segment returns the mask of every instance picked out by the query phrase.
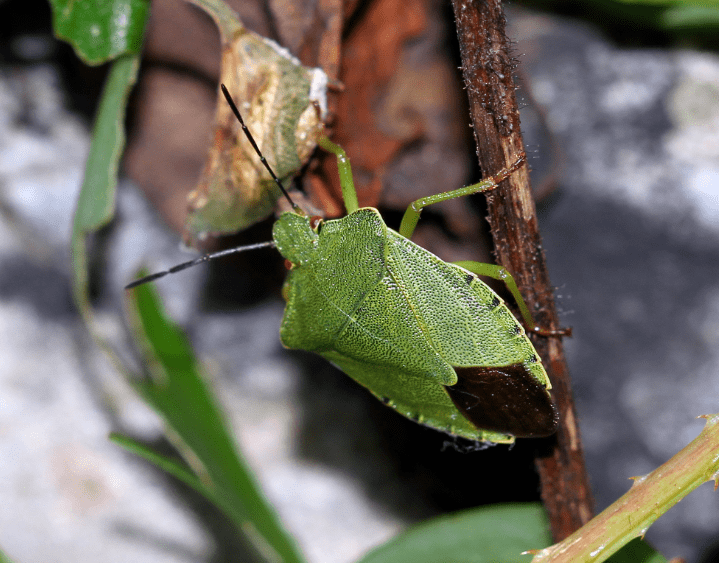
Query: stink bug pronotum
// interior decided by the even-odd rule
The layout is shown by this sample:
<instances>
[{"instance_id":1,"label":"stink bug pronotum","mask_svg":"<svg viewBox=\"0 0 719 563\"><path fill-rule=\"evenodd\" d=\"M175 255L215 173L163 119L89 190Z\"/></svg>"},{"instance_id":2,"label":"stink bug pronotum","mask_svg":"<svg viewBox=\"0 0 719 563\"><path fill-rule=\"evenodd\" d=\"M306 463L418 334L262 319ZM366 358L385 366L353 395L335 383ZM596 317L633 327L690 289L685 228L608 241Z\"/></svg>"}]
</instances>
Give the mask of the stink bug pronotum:
<instances>
[{"instance_id":1,"label":"stink bug pronotum","mask_svg":"<svg viewBox=\"0 0 719 563\"><path fill-rule=\"evenodd\" d=\"M274 223L273 241L231 249L201 257L131 283L129 288L220 256L270 246L277 247L290 269L282 292L287 302L279 334L284 347L312 351L326 358L403 416L449 434L483 442L512 443L515 437L540 437L554 434L559 418L549 395L550 381L524 328L501 298L476 276L481 275L503 280L516 300L527 327L539 333L512 277L500 266L472 262L448 263L410 241L422 208L433 203L492 189L526 162L524 154L512 165L478 184L426 197L409 205L398 232L388 228L376 208L358 207L349 160L342 149L324 137L319 146L336 155L347 215L334 221L307 216L289 197L257 146L224 84L221 89L256 152L293 208Z\"/></svg>"}]
</instances>

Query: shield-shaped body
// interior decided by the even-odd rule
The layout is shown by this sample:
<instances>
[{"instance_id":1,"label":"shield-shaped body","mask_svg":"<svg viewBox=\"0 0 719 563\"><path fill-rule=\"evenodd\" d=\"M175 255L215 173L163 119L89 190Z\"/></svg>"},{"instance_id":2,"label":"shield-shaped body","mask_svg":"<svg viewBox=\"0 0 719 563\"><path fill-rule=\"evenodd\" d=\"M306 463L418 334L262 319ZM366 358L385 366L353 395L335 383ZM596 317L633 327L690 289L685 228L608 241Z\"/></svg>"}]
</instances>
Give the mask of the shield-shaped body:
<instances>
[{"instance_id":1,"label":"shield-shaped body","mask_svg":"<svg viewBox=\"0 0 719 563\"><path fill-rule=\"evenodd\" d=\"M285 347L315 352L334 364L404 416L444 432L477 441L512 442L515 436L542 436L554 433L558 419L547 390L552 386L532 344L501 298L471 272L446 262L387 227L376 209L362 208L341 219L314 223L309 218L287 212L275 223L273 235L279 251L292 265L283 290L287 303L279 335Z\"/></svg>"}]
</instances>

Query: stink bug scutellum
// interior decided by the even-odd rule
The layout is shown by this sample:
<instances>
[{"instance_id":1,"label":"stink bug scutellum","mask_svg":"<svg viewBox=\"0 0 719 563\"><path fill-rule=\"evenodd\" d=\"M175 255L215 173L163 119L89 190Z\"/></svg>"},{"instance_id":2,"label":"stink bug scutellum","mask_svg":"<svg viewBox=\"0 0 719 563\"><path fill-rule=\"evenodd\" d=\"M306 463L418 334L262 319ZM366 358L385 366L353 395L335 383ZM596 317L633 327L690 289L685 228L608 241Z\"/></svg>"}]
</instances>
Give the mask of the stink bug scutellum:
<instances>
[{"instance_id":1,"label":"stink bug scutellum","mask_svg":"<svg viewBox=\"0 0 719 563\"><path fill-rule=\"evenodd\" d=\"M376 208L359 208L349 161L341 148L324 137L319 144L337 157L347 216L329 221L307 216L290 198L258 149L225 86L222 91L259 157L292 206L293 211L282 214L273 226L273 241L228 250L204 256L131 283L127 289L220 256L270 246L276 247L290 267L283 292L287 302L280 330L281 342L288 348L308 350L323 356L404 416L444 432L477 441L511 443L515 437L543 437L556 431L558 416L549 394L551 383L523 327L499 296L476 276L488 276L504 281L516 300L527 326L537 330L513 279L499 266L474 262L447 263L409 240L423 207L441 201L492 189L526 162L524 154L510 167L477 184L417 200L407 209L398 232L388 228Z\"/></svg>"}]
</instances>

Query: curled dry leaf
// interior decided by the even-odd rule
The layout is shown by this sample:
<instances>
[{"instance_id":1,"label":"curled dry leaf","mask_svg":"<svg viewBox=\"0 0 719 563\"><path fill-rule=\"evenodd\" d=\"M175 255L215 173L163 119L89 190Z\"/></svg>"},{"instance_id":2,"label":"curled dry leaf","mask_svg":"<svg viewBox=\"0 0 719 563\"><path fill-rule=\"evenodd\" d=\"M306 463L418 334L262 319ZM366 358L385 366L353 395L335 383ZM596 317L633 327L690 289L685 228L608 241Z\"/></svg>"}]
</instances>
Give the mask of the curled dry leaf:
<instances>
[{"instance_id":1,"label":"curled dry leaf","mask_svg":"<svg viewBox=\"0 0 719 563\"><path fill-rule=\"evenodd\" d=\"M279 178L286 185L308 160L323 132L323 121L327 114L326 94L328 81L327 75L320 68L306 68L288 51L277 44L250 31L243 26L235 13L220 0L192 0L213 17L221 32L222 42L221 81L229 89L260 149ZM209 234L220 234L236 232L271 215L280 192L270 175L261 164L224 99L219 99L217 105L214 137L200 181L188 197L187 232L192 239L203 238Z\"/></svg>"}]
</instances>

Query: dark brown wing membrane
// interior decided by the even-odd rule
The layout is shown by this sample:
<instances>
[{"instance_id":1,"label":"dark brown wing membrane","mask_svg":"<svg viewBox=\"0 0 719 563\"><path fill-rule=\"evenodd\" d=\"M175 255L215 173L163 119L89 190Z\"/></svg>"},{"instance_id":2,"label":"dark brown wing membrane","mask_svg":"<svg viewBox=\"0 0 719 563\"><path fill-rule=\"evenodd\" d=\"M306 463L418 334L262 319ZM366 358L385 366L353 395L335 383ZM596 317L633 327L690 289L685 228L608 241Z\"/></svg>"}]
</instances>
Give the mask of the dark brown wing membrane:
<instances>
[{"instance_id":1,"label":"dark brown wing membrane","mask_svg":"<svg viewBox=\"0 0 719 563\"><path fill-rule=\"evenodd\" d=\"M458 376L458 382L453 386L445 388L454 404L467 419L479 428L506 433L519 437L542 437L555 434L558 423L558 414L545 387L520 363L504 367L484 367L454 368Z\"/></svg>"}]
</instances>

